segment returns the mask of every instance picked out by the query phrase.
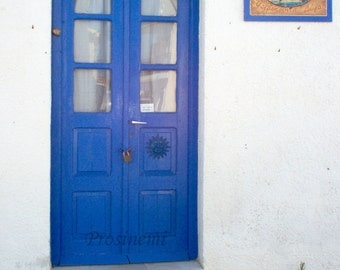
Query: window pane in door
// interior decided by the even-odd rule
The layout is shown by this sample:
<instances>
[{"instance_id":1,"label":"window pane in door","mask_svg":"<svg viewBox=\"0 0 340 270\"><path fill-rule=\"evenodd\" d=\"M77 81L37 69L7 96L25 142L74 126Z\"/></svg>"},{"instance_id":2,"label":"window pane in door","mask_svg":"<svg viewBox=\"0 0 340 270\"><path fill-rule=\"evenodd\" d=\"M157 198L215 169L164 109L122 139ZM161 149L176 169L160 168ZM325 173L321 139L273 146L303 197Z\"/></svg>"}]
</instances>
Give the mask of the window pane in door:
<instances>
[{"instance_id":1,"label":"window pane in door","mask_svg":"<svg viewBox=\"0 0 340 270\"><path fill-rule=\"evenodd\" d=\"M177 12L177 0L142 0L142 6L141 11L142 15L149 16L176 16Z\"/></svg>"},{"instance_id":2,"label":"window pane in door","mask_svg":"<svg viewBox=\"0 0 340 270\"><path fill-rule=\"evenodd\" d=\"M171 23L149 22L145 22L141 24L141 60L142 64L175 64L177 57L177 23Z\"/></svg>"},{"instance_id":3,"label":"window pane in door","mask_svg":"<svg viewBox=\"0 0 340 270\"><path fill-rule=\"evenodd\" d=\"M74 26L74 59L76 62L91 63L110 63L111 53L110 47L111 41L111 22L106 21L90 20L76 20Z\"/></svg>"},{"instance_id":4,"label":"window pane in door","mask_svg":"<svg viewBox=\"0 0 340 270\"><path fill-rule=\"evenodd\" d=\"M74 0L74 5L75 11L76 13L93 14L110 14L111 12L111 0Z\"/></svg>"},{"instance_id":5,"label":"window pane in door","mask_svg":"<svg viewBox=\"0 0 340 270\"><path fill-rule=\"evenodd\" d=\"M110 70L102 69L75 69L74 74L74 79L73 104L75 112L111 112L111 75Z\"/></svg>"},{"instance_id":6,"label":"window pane in door","mask_svg":"<svg viewBox=\"0 0 340 270\"><path fill-rule=\"evenodd\" d=\"M176 71L172 70L166 70L162 71L142 71L140 75L140 112L176 112Z\"/></svg>"}]
</instances>

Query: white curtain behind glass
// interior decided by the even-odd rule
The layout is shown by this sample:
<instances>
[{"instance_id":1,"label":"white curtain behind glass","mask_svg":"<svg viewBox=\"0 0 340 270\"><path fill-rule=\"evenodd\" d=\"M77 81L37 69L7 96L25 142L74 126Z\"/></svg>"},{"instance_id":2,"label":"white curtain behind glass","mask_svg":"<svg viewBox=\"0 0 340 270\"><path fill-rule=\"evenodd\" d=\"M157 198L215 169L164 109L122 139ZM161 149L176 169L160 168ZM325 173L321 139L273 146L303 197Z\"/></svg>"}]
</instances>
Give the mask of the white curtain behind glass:
<instances>
[{"instance_id":1,"label":"white curtain behind glass","mask_svg":"<svg viewBox=\"0 0 340 270\"><path fill-rule=\"evenodd\" d=\"M111 47L110 43L111 37L111 23L106 21L90 20L76 20L74 28L74 59L76 62L89 63L109 63L111 59ZM76 70L74 77L74 110L80 112L107 112L111 110L111 96L110 75L108 71L102 70ZM100 14L106 14L111 12L110 0L75 0L75 12L79 13Z\"/></svg>"},{"instance_id":2,"label":"white curtain behind glass","mask_svg":"<svg viewBox=\"0 0 340 270\"><path fill-rule=\"evenodd\" d=\"M164 101L163 110L169 112L175 112L176 110L176 72L172 71L168 71L168 82L164 95ZM177 45L177 23L176 25L176 29L173 29L172 32L170 42L170 51L171 49L170 58L170 62L172 63L176 63L177 57L177 49L176 51Z\"/></svg>"},{"instance_id":3,"label":"white curtain behind glass","mask_svg":"<svg viewBox=\"0 0 340 270\"><path fill-rule=\"evenodd\" d=\"M142 27L141 62L144 64L175 64L177 60L177 23L163 23L151 22L149 23L142 23ZM156 112L176 112L176 71L164 71L168 74L154 72L150 85L154 104ZM146 80L146 78L141 78L142 82ZM166 80L164 84L164 77L166 77ZM162 79L158 78L161 74Z\"/></svg>"},{"instance_id":4,"label":"white curtain behind glass","mask_svg":"<svg viewBox=\"0 0 340 270\"><path fill-rule=\"evenodd\" d=\"M74 72L74 112L109 112L111 108L110 74L110 70L90 69L76 69Z\"/></svg>"},{"instance_id":5,"label":"white curtain behind glass","mask_svg":"<svg viewBox=\"0 0 340 270\"><path fill-rule=\"evenodd\" d=\"M177 42L177 23L150 22L146 22L141 25L142 44L141 45L141 62L144 64L176 64Z\"/></svg>"},{"instance_id":6,"label":"white curtain behind glass","mask_svg":"<svg viewBox=\"0 0 340 270\"><path fill-rule=\"evenodd\" d=\"M111 0L75 0L75 12L78 13L97 14L110 14L111 10Z\"/></svg>"},{"instance_id":7,"label":"white curtain behind glass","mask_svg":"<svg viewBox=\"0 0 340 270\"><path fill-rule=\"evenodd\" d=\"M165 16L175 16L177 13L177 0L142 0L142 15Z\"/></svg>"}]
</instances>

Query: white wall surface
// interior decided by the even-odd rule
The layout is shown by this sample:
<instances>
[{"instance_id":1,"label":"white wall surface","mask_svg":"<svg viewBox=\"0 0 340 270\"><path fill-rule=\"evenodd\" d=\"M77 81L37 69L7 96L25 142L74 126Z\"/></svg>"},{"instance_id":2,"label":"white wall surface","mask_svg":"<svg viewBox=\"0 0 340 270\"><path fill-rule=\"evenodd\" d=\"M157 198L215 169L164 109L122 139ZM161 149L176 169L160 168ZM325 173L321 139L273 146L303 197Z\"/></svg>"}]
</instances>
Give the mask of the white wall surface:
<instances>
[{"instance_id":1,"label":"white wall surface","mask_svg":"<svg viewBox=\"0 0 340 270\"><path fill-rule=\"evenodd\" d=\"M340 86L340 42L340 1L334 1L334 23L269 23L243 22L243 1L201 0L200 119L200 199L200 259L206 270L286 270L297 269L301 261L306 262L306 270L340 269ZM50 61L51 1L1 0L0 8L0 184L0 269L49 269L50 155Z\"/></svg>"},{"instance_id":2,"label":"white wall surface","mask_svg":"<svg viewBox=\"0 0 340 270\"><path fill-rule=\"evenodd\" d=\"M50 24L51 18L50 1L42 0L27 1L21 0L0 0L0 31L1 35L0 50L0 190L0 268L5 270L20 269L26 270L49 269L50 260L49 235L50 151L50 78Z\"/></svg>"},{"instance_id":3,"label":"white wall surface","mask_svg":"<svg viewBox=\"0 0 340 270\"><path fill-rule=\"evenodd\" d=\"M333 23L298 23L243 22L243 1L229 1L221 0L207 1L201 0L200 117L200 204L202 209L200 221L200 259L206 270L298 270L301 261L305 262L306 270L340 269L340 73L340 1L333 1L334 13Z\"/></svg>"}]
</instances>

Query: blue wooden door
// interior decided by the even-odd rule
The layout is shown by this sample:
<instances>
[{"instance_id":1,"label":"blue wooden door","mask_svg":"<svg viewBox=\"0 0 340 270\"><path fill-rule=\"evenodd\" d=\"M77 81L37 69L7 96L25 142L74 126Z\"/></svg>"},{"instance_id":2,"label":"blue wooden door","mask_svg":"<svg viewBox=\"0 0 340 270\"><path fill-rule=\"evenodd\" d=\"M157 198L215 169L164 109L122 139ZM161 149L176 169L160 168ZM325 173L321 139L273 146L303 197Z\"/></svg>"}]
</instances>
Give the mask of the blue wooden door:
<instances>
[{"instance_id":1,"label":"blue wooden door","mask_svg":"<svg viewBox=\"0 0 340 270\"><path fill-rule=\"evenodd\" d=\"M197 146L197 42L197 2L186 0L143 0L139 1L81 0L67 1L55 0L53 8L53 94L52 137L52 208L51 215L52 265L113 264L183 260L194 259L197 255L196 196Z\"/></svg>"}]
</instances>

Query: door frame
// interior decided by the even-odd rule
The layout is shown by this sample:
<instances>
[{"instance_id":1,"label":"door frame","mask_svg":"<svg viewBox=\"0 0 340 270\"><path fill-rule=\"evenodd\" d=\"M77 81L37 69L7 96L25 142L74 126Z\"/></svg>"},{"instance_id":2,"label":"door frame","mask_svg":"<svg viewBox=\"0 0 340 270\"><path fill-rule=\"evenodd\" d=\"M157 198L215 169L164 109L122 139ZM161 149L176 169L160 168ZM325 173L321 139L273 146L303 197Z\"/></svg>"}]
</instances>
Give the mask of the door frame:
<instances>
[{"instance_id":1,"label":"door frame","mask_svg":"<svg viewBox=\"0 0 340 270\"><path fill-rule=\"evenodd\" d=\"M197 163L198 159L198 106L199 42L199 0L188 0L190 5L189 26L189 44L190 44L188 61L189 70L188 105L190 109L188 115L188 196L188 207L191 209L196 209L196 211L188 211L188 255L189 259L196 259L198 255L198 245L197 241L198 237L197 203L198 167ZM62 61L62 46L64 38L62 34L58 35L53 30L52 39L52 98L51 127L51 179L50 208L51 252L51 260L52 266L58 266L60 261L61 251L61 194L62 190L61 186L62 146L61 138L62 120L61 108L62 102L62 94L59 90L63 88L61 75ZM62 5L64 0L52 0L52 29L62 29ZM125 23L129 22L129 18L123 18ZM126 32L124 40L128 40ZM127 16L128 12L124 11L125 17Z\"/></svg>"}]
</instances>

